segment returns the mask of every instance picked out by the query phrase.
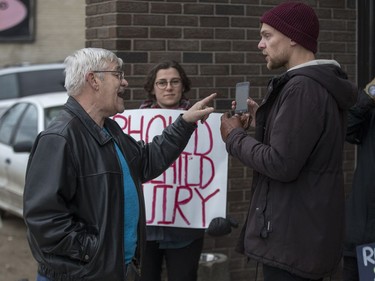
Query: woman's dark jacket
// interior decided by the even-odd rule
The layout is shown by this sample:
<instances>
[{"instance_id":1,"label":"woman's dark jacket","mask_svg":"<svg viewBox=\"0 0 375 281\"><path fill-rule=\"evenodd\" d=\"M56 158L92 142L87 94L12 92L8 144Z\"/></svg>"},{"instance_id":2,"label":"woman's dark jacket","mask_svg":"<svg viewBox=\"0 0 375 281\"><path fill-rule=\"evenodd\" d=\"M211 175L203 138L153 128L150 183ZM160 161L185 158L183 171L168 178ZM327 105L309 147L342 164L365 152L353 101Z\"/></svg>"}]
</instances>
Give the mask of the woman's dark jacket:
<instances>
[{"instance_id":1,"label":"woman's dark jacket","mask_svg":"<svg viewBox=\"0 0 375 281\"><path fill-rule=\"evenodd\" d=\"M348 198L346 206L346 234L344 251L344 255L351 256L355 256L356 246L363 244L375 242L375 155L375 101L362 90L360 90L357 103L349 110L348 121L348 126L346 140L353 144L357 144L357 164L353 179L352 190Z\"/></svg>"},{"instance_id":2,"label":"woman's dark jacket","mask_svg":"<svg viewBox=\"0 0 375 281\"><path fill-rule=\"evenodd\" d=\"M137 142L123 132L116 122L109 118L105 120L105 128L110 132L110 137L97 125L74 99L70 97L61 113L52 123L49 128L38 136L29 158L24 195L24 216L28 229L28 238L32 252L39 265L38 272L53 280L93 280L98 281L109 280L113 281L125 280L124 241L124 203L123 176L120 163L115 150L114 141L118 144L129 166L130 173L138 192L140 211L140 219L138 227L138 243L134 263L139 271L145 238L145 215L142 183L158 176L171 165L184 149L197 125L185 122L181 116L150 143Z\"/></svg>"},{"instance_id":3,"label":"woman's dark jacket","mask_svg":"<svg viewBox=\"0 0 375 281\"><path fill-rule=\"evenodd\" d=\"M340 261L344 231L344 196L342 158L346 129L347 110L355 103L357 91L354 85L348 81L346 75L335 63L299 67L271 80L268 86L268 91L256 113L256 127L255 138L251 137L242 128L235 129L229 134L226 144L229 153L253 169L252 194L247 220L240 236L238 250L256 261L288 271L304 278L317 279L331 275Z\"/></svg>"}]
</instances>

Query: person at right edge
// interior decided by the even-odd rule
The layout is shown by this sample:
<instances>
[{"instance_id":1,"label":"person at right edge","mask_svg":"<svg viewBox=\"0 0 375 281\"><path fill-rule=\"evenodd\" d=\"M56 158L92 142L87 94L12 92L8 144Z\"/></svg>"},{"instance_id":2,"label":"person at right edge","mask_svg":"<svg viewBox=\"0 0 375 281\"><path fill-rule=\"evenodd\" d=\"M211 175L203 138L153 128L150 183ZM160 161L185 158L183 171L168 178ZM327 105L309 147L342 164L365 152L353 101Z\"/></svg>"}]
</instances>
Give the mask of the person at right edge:
<instances>
[{"instance_id":1,"label":"person at right edge","mask_svg":"<svg viewBox=\"0 0 375 281\"><path fill-rule=\"evenodd\" d=\"M248 99L249 114L231 116L230 112L223 113L220 130L228 152L231 156L237 158L246 166L253 169L252 194L247 218L240 236L237 250L262 265L264 281L309 280L320 280L335 273L341 259L344 234L344 193L342 161L347 122L347 111L356 101L357 89L354 83L350 82L338 63L333 60L317 60L315 56L319 31L319 22L313 8L301 2L287 1L265 12L261 18L260 39L258 46L265 58L269 70L286 68L286 72L270 80L265 97L259 106L253 99ZM246 133L247 123L255 124L255 138ZM232 101L232 110L237 105Z\"/></svg>"},{"instance_id":2,"label":"person at right edge","mask_svg":"<svg viewBox=\"0 0 375 281\"><path fill-rule=\"evenodd\" d=\"M359 281L359 276L356 249L357 246L375 242L375 172L374 174L375 161L375 77L364 89L359 91L357 103L349 110L346 140L350 143L357 145L357 162L353 180L352 189L346 203L346 233L344 246L343 269L343 281Z\"/></svg>"}]
</instances>

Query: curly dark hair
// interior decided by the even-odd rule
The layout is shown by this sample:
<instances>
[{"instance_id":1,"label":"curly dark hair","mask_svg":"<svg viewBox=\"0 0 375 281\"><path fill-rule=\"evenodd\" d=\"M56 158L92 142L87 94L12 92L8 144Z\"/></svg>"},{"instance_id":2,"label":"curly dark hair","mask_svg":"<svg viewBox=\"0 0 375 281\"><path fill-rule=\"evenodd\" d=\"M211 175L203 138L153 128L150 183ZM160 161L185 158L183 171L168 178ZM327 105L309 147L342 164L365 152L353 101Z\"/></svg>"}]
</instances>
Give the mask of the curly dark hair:
<instances>
[{"instance_id":1,"label":"curly dark hair","mask_svg":"<svg viewBox=\"0 0 375 281\"><path fill-rule=\"evenodd\" d=\"M162 69L175 68L179 73L183 87L182 98L185 98L184 93L190 91L191 87L191 82L189 78L187 76L184 70L179 63L173 60L167 60L159 63L153 66L150 70L147 76L146 82L144 86L145 91L149 94L149 98L151 99L155 99L155 96L153 95L152 94L157 73L160 69Z\"/></svg>"}]
</instances>

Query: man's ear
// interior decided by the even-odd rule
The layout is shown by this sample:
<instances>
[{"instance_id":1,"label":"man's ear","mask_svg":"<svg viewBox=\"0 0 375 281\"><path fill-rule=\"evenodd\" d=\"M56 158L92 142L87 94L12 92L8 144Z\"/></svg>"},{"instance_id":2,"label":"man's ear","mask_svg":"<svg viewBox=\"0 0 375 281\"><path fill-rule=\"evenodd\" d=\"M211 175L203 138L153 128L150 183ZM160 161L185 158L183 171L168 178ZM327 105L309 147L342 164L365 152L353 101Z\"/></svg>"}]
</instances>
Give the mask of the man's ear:
<instances>
[{"instance_id":1,"label":"man's ear","mask_svg":"<svg viewBox=\"0 0 375 281\"><path fill-rule=\"evenodd\" d=\"M98 78L94 75L95 74L91 72L87 74L86 75L86 80L91 87L97 91L99 89L99 85L97 79Z\"/></svg>"}]
</instances>

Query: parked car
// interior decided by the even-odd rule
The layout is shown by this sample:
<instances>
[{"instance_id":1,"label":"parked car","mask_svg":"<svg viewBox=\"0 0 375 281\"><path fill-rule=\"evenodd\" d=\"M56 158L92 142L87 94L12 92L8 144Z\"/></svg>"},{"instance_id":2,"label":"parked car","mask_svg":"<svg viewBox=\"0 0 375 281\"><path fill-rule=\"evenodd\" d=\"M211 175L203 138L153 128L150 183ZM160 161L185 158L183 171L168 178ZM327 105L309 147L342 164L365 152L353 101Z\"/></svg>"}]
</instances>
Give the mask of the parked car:
<instances>
[{"instance_id":1,"label":"parked car","mask_svg":"<svg viewBox=\"0 0 375 281\"><path fill-rule=\"evenodd\" d=\"M10 104L11 104L18 98L39 94L55 92L65 91L64 84L65 79L64 70L64 64L60 63L55 63L51 64L44 64L10 67L0 69L0 116Z\"/></svg>"},{"instance_id":2,"label":"parked car","mask_svg":"<svg viewBox=\"0 0 375 281\"><path fill-rule=\"evenodd\" d=\"M23 203L23 194L25 179L26 168L30 151L38 133L45 129L62 108L68 97L67 92L58 92L32 96L20 99L7 109L0 118L0 213L2 214L6 211L22 217Z\"/></svg>"}]
</instances>

